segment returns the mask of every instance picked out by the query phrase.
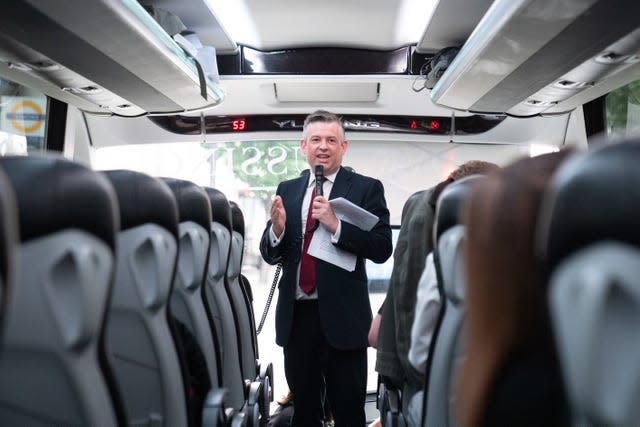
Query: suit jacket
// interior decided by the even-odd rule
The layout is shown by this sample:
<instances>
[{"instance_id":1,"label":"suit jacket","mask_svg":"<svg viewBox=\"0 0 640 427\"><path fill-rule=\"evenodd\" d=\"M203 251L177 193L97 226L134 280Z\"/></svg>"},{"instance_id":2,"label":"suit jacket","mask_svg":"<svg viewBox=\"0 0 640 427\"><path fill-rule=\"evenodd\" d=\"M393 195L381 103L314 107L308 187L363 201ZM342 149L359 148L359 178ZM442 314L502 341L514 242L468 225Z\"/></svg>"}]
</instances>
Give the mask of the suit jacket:
<instances>
[{"instance_id":1,"label":"suit jacket","mask_svg":"<svg viewBox=\"0 0 640 427\"><path fill-rule=\"evenodd\" d=\"M391 228L382 183L378 180L351 172L341 167L336 176L329 199L343 197L379 217L379 221L371 231L364 231L352 224L342 221L341 232L337 246L357 256L356 268L352 273L322 260L316 259L316 279L320 320L327 340L333 347L346 350L367 347L367 336L371 321L371 311L368 292L368 281L365 268L365 257L379 264L387 260L392 252ZM269 233L271 222L267 224L260 243L260 252L268 264L283 263L283 271L279 286L279 292L276 313L276 343L284 347L288 341L292 326L294 305L297 285L297 274L302 248L302 231L301 206L307 187L309 176L307 172L297 178L280 183L276 193L283 198L286 215L285 233L279 245L271 247Z\"/></svg>"}]
</instances>

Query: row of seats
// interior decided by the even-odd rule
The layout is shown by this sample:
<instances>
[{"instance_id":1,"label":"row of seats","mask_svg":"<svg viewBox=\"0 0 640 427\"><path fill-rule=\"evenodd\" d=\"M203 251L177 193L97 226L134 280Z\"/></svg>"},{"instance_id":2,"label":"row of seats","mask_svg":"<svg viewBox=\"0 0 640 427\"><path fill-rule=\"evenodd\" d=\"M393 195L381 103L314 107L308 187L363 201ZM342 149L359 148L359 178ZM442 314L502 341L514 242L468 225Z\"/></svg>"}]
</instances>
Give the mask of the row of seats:
<instances>
[{"instance_id":1,"label":"row of seats","mask_svg":"<svg viewBox=\"0 0 640 427\"><path fill-rule=\"evenodd\" d=\"M471 185L483 176L473 175L458 180L444 189L438 198L433 225L433 237L434 243L433 256L439 291L442 303L433 336L432 345L429 346L428 367L426 375L421 417L423 426L448 426L453 424L450 414L450 396L452 396L452 379L457 363L462 357L465 284L462 262L462 246L465 230L464 225L460 224L458 214L462 204L469 193ZM408 426L406 414L402 414L401 393L398 389L386 389L382 383L379 393L379 407L381 412L382 424L386 427L404 427Z\"/></svg>"},{"instance_id":2,"label":"row of seats","mask_svg":"<svg viewBox=\"0 0 640 427\"><path fill-rule=\"evenodd\" d=\"M640 157L640 142L632 140L609 145L578 155L560 165L543 196L536 227L536 252L543 264L548 311L563 383L568 401L568 416L575 425L635 425L640 415L638 387L640 377L640 347L635 339L640 322L640 234L636 220L640 215L640 200L637 196L640 183L640 170L636 167ZM440 315L429 352L421 426L425 427L459 425L454 408L454 386L465 351L466 284L463 248L466 231L460 217L461 207L468 197L474 184L487 178L472 176L453 183L443 191L438 201L434 223L434 261L442 303ZM406 426L397 396L385 391L383 426ZM524 390L510 390L522 396L511 396L512 402L533 397ZM537 402L520 405L536 408ZM527 387L522 376L520 387Z\"/></svg>"},{"instance_id":3,"label":"row of seats","mask_svg":"<svg viewBox=\"0 0 640 427\"><path fill-rule=\"evenodd\" d=\"M272 373L271 364L259 365L249 283L241 275L244 227L241 210L219 191L176 179L159 179L129 170L98 172L59 157L9 157L0 159L0 236L2 248L0 260L0 418L2 425L87 425L178 426L267 425Z\"/></svg>"}]
</instances>

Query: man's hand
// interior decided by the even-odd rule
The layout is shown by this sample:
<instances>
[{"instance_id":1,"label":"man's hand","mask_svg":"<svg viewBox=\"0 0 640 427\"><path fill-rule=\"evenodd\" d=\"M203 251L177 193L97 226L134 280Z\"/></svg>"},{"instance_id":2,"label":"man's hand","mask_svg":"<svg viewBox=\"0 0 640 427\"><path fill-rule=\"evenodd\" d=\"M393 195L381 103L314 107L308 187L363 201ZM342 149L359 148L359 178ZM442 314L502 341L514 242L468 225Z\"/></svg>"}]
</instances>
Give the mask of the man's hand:
<instances>
[{"instance_id":1,"label":"man's hand","mask_svg":"<svg viewBox=\"0 0 640 427\"><path fill-rule=\"evenodd\" d=\"M339 222L328 200L323 196L316 196L313 203L312 210L312 218L318 220L332 235L336 232Z\"/></svg>"},{"instance_id":2,"label":"man's hand","mask_svg":"<svg viewBox=\"0 0 640 427\"><path fill-rule=\"evenodd\" d=\"M270 211L270 216L274 233L276 237L280 238L284 230L285 225L286 221L286 213L281 196L276 196L272 204Z\"/></svg>"}]
</instances>

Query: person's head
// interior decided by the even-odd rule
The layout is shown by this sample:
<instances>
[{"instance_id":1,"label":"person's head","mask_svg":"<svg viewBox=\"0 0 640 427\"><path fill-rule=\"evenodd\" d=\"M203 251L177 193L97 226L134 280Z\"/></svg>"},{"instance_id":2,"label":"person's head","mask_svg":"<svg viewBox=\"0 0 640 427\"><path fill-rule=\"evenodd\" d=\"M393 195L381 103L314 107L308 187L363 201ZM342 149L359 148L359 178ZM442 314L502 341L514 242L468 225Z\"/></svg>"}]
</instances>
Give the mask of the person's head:
<instances>
[{"instance_id":1,"label":"person's head","mask_svg":"<svg viewBox=\"0 0 640 427\"><path fill-rule=\"evenodd\" d=\"M327 111L319 110L310 114L305 120L303 127L303 135L300 144L301 150L305 154L308 163L313 171L318 164L324 166L324 175L330 175L336 172L340 168L344 154L346 153L348 146L348 142L344 137L344 129L340 119L334 114Z\"/></svg>"},{"instance_id":2,"label":"person's head","mask_svg":"<svg viewBox=\"0 0 640 427\"><path fill-rule=\"evenodd\" d=\"M472 160L461 165L451 172L447 178L436 185L431 195L429 203L434 210L439 197L442 192L447 186L455 181L471 175L482 174L486 174L499 169L499 166L493 163L484 161Z\"/></svg>"},{"instance_id":3,"label":"person's head","mask_svg":"<svg viewBox=\"0 0 640 427\"><path fill-rule=\"evenodd\" d=\"M459 420L463 426L480 425L492 381L504 363L530 351L552 349L551 336L546 308L546 293L540 263L535 254L534 234L540 205L551 176L570 151L564 151L531 158L525 158L491 174L474 185L462 213L462 223L467 227L463 246L467 304L466 324L468 336L466 353L473 356L465 358L458 379L456 397Z\"/></svg>"}]
</instances>

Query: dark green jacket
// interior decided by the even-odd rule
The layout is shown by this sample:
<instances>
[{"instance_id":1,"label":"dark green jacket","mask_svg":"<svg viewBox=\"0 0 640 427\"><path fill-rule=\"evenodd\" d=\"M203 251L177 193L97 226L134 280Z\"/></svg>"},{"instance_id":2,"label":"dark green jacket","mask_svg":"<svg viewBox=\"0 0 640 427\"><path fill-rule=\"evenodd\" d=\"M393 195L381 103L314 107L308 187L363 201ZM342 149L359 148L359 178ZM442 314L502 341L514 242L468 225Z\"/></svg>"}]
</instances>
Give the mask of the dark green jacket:
<instances>
[{"instance_id":1,"label":"dark green jacket","mask_svg":"<svg viewBox=\"0 0 640 427\"><path fill-rule=\"evenodd\" d=\"M413 194L406 202L403 210L401 227L394 255L394 265L387 294L383 308L378 338L376 366L376 371L391 380L393 385L400 388L405 381L415 388L424 388L424 376L414 369L408 359L410 343L410 333L414 317L417 285L424 268L426 256L433 250L432 230L435 212L429 202L434 188Z\"/></svg>"}]
</instances>

